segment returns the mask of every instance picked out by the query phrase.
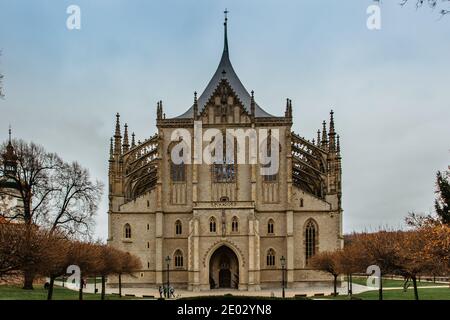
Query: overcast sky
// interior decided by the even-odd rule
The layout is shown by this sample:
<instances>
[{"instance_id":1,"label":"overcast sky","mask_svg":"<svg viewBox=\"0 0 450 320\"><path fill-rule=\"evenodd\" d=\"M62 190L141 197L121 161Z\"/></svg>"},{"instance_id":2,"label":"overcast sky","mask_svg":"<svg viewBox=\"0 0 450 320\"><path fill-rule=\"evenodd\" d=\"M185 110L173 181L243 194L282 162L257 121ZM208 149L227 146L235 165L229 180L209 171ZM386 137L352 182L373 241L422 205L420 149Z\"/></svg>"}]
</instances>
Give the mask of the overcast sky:
<instances>
[{"instance_id":1,"label":"overcast sky","mask_svg":"<svg viewBox=\"0 0 450 320\"><path fill-rule=\"evenodd\" d=\"M328 119L330 109L334 108L337 131L341 136L343 163L343 187L344 231L375 229L380 226L401 227L408 211L429 212L433 210L435 172L450 165L450 89L450 15L441 19L438 13L427 8L416 10L413 4L403 8L395 1L383 1L381 8L381 31L369 31L366 26L368 0L290 1L227 1L195 0L161 1L73 0L69 1L35 0L0 0L0 72L4 74L5 99L0 100L0 132L6 140L9 123L13 126L15 137L34 141L59 154L67 161L78 160L96 178L107 182L109 139L114 129L115 112L119 112L140 140L155 133L156 101L162 99L168 117L179 115L192 104L194 91L202 91L217 67L223 46L223 9L229 8L229 39L231 60L237 73L249 91L254 89L257 103L273 115L283 115L287 96L293 100L294 131L312 140L323 119ZM81 7L81 30L69 31L66 27L66 9L71 3ZM107 198L105 194L97 219L96 236L107 239Z\"/></svg>"}]
</instances>

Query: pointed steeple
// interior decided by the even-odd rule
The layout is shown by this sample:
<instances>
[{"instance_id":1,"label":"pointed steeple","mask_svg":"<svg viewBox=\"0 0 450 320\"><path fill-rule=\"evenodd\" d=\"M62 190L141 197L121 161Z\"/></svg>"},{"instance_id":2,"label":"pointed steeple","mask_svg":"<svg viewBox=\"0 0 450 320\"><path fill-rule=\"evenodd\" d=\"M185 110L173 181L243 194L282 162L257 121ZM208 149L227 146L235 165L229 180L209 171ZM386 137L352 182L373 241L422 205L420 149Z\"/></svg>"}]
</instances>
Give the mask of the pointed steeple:
<instances>
[{"instance_id":1,"label":"pointed steeple","mask_svg":"<svg viewBox=\"0 0 450 320\"><path fill-rule=\"evenodd\" d=\"M136 146L135 141L135 134L133 131L132 136L131 147L134 148Z\"/></svg>"},{"instance_id":2,"label":"pointed steeple","mask_svg":"<svg viewBox=\"0 0 450 320\"><path fill-rule=\"evenodd\" d=\"M11 136L12 134L11 125L8 132L9 134L8 144L6 148L6 153L2 154L3 159L4 171L4 175L11 176L15 176L17 172L17 164L18 158L16 154L13 146Z\"/></svg>"},{"instance_id":3,"label":"pointed steeple","mask_svg":"<svg viewBox=\"0 0 450 320\"><path fill-rule=\"evenodd\" d=\"M113 155L114 151L113 146L113 138L111 138L110 141L110 153L109 151L110 155L110 160L113 160Z\"/></svg>"},{"instance_id":4,"label":"pointed steeple","mask_svg":"<svg viewBox=\"0 0 450 320\"><path fill-rule=\"evenodd\" d=\"M163 117L162 101L158 101L157 104L157 119L162 119Z\"/></svg>"},{"instance_id":5,"label":"pointed steeple","mask_svg":"<svg viewBox=\"0 0 450 320\"><path fill-rule=\"evenodd\" d=\"M326 121L324 119L323 124L322 134L321 143L322 147L325 148L328 146L327 133L326 125Z\"/></svg>"},{"instance_id":6,"label":"pointed steeple","mask_svg":"<svg viewBox=\"0 0 450 320\"><path fill-rule=\"evenodd\" d=\"M330 130L328 135L329 137L329 146L330 152L335 152L335 138L336 134L334 126L334 112L332 109L330 112Z\"/></svg>"},{"instance_id":7,"label":"pointed steeple","mask_svg":"<svg viewBox=\"0 0 450 320\"><path fill-rule=\"evenodd\" d=\"M126 123L124 126L124 134L123 143L122 148L123 146L123 152L127 152L129 149L130 144L129 146L128 131L128 126Z\"/></svg>"},{"instance_id":8,"label":"pointed steeple","mask_svg":"<svg viewBox=\"0 0 450 320\"><path fill-rule=\"evenodd\" d=\"M197 93L195 90L194 95L194 103L193 107L194 113L194 120L196 120L198 115L198 104L197 97Z\"/></svg>"},{"instance_id":9,"label":"pointed steeple","mask_svg":"<svg viewBox=\"0 0 450 320\"><path fill-rule=\"evenodd\" d=\"M292 116L292 100L288 98L286 100L286 106L285 117L287 118L291 118Z\"/></svg>"},{"instance_id":10,"label":"pointed steeple","mask_svg":"<svg viewBox=\"0 0 450 320\"><path fill-rule=\"evenodd\" d=\"M254 118L255 116L255 103L254 96L254 92L252 89L251 94L251 117Z\"/></svg>"},{"instance_id":11,"label":"pointed steeple","mask_svg":"<svg viewBox=\"0 0 450 320\"><path fill-rule=\"evenodd\" d=\"M226 81L231 87L248 113L251 113L251 96L240 80L233 68L230 60L228 38L228 10L225 10L224 33L224 45L222 55L218 66L213 76L203 92L198 96L198 110L201 112L205 107L217 88L221 85L223 81ZM265 111L255 102L255 117L274 117ZM192 106L184 113L176 118L184 119L193 118L194 116L194 106Z\"/></svg>"},{"instance_id":12,"label":"pointed steeple","mask_svg":"<svg viewBox=\"0 0 450 320\"><path fill-rule=\"evenodd\" d=\"M225 13L224 28L224 48L223 53L228 55L228 45L227 28L228 15L229 11L226 9L225 8L224 15Z\"/></svg>"},{"instance_id":13,"label":"pointed steeple","mask_svg":"<svg viewBox=\"0 0 450 320\"><path fill-rule=\"evenodd\" d=\"M120 119L120 115L118 112L116 115L116 125L114 139L114 155L120 155L121 153L121 138Z\"/></svg>"},{"instance_id":14,"label":"pointed steeple","mask_svg":"<svg viewBox=\"0 0 450 320\"><path fill-rule=\"evenodd\" d=\"M320 135L321 133L319 128L317 131L317 146L320 146L321 144L321 135Z\"/></svg>"}]
</instances>

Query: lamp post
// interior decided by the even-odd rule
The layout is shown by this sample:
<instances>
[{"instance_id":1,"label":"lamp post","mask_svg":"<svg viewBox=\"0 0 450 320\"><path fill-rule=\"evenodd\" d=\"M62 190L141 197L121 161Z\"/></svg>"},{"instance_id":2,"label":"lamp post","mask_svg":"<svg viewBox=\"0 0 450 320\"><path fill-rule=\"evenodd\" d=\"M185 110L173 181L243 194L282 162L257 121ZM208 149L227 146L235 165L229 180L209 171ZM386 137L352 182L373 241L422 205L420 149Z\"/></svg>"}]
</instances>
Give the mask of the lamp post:
<instances>
[{"instance_id":1,"label":"lamp post","mask_svg":"<svg viewBox=\"0 0 450 320\"><path fill-rule=\"evenodd\" d=\"M166 290L167 294L167 297L169 297L170 291L169 292L170 285L169 276L170 264L170 260L171 260L170 256L167 256L165 260L166 261L167 269L167 286Z\"/></svg>"},{"instance_id":2,"label":"lamp post","mask_svg":"<svg viewBox=\"0 0 450 320\"><path fill-rule=\"evenodd\" d=\"M284 256L283 255L280 259L281 264L282 268L282 297L285 298L285 272L286 260Z\"/></svg>"}]
</instances>

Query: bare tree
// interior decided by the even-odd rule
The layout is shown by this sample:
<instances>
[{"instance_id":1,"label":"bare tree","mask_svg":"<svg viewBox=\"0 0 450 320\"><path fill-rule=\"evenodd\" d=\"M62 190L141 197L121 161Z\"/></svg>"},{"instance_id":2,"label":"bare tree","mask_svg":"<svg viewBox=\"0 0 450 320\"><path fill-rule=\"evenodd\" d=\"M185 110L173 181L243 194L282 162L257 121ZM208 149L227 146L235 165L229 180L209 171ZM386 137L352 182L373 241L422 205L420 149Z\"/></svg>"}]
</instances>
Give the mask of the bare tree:
<instances>
[{"instance_id":1,"label":"bare tree","mask_svg":"<svg viewBox=\"0 0 450 320\"><path fill-rule=\"evenodd\" d=\"M99 182L92 182L89 173L77 163L66 164L56 154L45 151L42 146L20 140L13 140L12 144L17 162L17 169L15 173L5 172L4 164L0 162L0 176L6 176L15 188L5 188L0 190L0 196L16 197L20 205L0 212L0 216L9 221L14 221L22 223L29 228L37 226L49 229L51 233L64 231L66 235L89 237L93 223L93 217L96 212L102 192L103 185ZM35 274L31 272L24 271L24 288L31 289ZM0 153L4 154L9 145L4 145Z\"/></svg>"},{"instance_id":2,"label":"bare tree","mask_svg":"<svg viewBox=\"0 0 450 320\"><path fill-rule=\"evenodd\" d=\"M49 211L46 218L49 222L51 231L59 230L63 230L70 235L81 235L89 238L91 234L91 230L94 223L93 218L97 211L103 188L103 184L99 181L93 182L87 169L82 168L76 161L70 164L63 164L54 177L54 181L57 191L53 193L51 204L54 209Z\"/></svg>"}]
</instances>

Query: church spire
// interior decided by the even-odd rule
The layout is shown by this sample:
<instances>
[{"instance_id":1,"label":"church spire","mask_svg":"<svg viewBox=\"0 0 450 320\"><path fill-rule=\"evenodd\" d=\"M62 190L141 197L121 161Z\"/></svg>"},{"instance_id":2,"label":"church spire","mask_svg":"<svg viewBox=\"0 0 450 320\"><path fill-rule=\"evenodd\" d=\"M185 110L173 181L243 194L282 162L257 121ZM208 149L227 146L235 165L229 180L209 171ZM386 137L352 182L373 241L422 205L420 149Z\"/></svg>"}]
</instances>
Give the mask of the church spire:
<instances>
[{"instance_id":1,"label":"church spire","mask_svg":"<svg viewBox=\"0 0 450 320\"><path fill-rule=\"evenodd\" d=\"M326 121L324 119L323 124L322 135L321 144L323 148L326 148L328 146L327 133L326 125Z\"/></svg>"},{"instance_id":2,"label":"church spire","mask_svg":"<svg viewBox=\"0 0 450 320\"><path fill-rule=\"evenodd\" d=\"M133 149L136 145L135 140L135 134L133 131L132 136L131 146Z\"/></svg>"},{"instance_id":3,"label":"church spire","mask_svg":"<svg viewBox=\"0 0 450 320\"><path fill-rule=\"evenodd\" d=\"M123 143L122 148L123 146L123 152L127 152L129 149L130 144L129 146L128 130L128 126L126 123L124 126L124 136Z\"/></svg>"},{"instance_id":4,"label":"church spire","mask_svg":"<svg viewBox=\"0 0 450 320\"><path fill-rule=\"evenodd\" d=\"M194 120L196 120L198 115L198 104L197 97L197 93L195 90L194 95L194 103L193 107L194 113Z\"/></svg>"},{"instance_id":5,"label":"church spire","mask_svg":"<svg viewBox=\"0 0 450 320\"><path fill-rule=\"evenodd\" d=\"M121 153L121 138L120 119L120 115L118 112L116 115L116 123L114 139L114 155L120 155Z\"/></svg>"},{"instance_id":6,"label":"church spire","mask_svg":"<svg viewBox=\"0 0 450 320\"><path fill-rule=\"evenodd\" d=\"M111 138L110 141L110 153L109 151L110 155L110 160L113 160L113 152L114 154L113 145L113 138Z\"/></svg>"},{"instance_id":7,"label":"church spire","mask_svg":"<svg viewBox=\"0 0 450 320\"><path fill-rule=\"evenodd\" d=\"M224 53L228 54L228 45L227 28L228 15L229 11L226 9L225 8L224 15L225 13L224 28Z\"/></svg>"},{"instance_id":8,"label":"church spire","mask_svg":"<svg viewBox=\"0 0 450 320\"><path fill-rule=\"evenodd\" d=\"M12 134L11 126L10 125L8 133L9 135L8 144L6 148L6 153L1 156L3 156L4 174L5 175L11 176L15 176L17 172L17 162L18 158L15 152L14 148L12 144L11 134Z\"/></svg>"},{"instance_id":9,"label":"church spire","mask_svg":"<svg viewBox=\"0 0 450 320\"><path fill-rule=\"evenodd\" d=\"M330 112L330 120L329 139L329 146L330 152L334 152L335 150L335 138L336 134L334 126L334 112L332 109Z\"/></svg>"},{"instance_id":10,"label":"church spire","mask_svg":"<svg viewBox=\"0 0 450 320\"><path fill-rule=\"evenodd\" d=\"M251 115L254 119L255 115L255 103L254 96L254 92L252 89L251 94Z\"/></svg>"}]
</instances>

